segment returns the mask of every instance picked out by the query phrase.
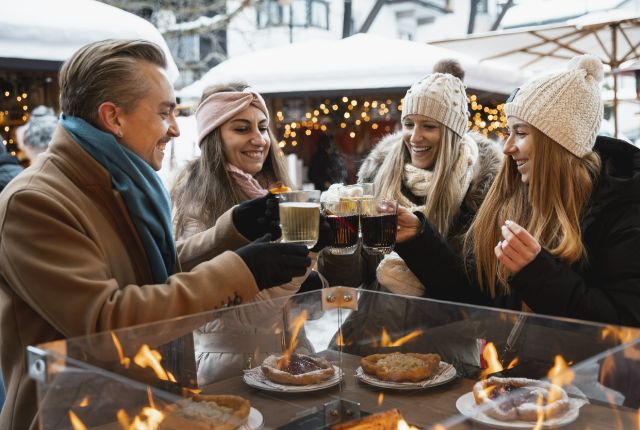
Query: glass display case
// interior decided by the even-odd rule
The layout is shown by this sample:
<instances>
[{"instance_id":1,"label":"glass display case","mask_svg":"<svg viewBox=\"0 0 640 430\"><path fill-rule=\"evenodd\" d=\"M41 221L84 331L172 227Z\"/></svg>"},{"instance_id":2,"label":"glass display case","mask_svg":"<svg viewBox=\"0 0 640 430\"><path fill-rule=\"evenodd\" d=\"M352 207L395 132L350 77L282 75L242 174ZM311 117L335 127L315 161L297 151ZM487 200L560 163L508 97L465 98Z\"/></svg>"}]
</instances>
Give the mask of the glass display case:
<instances>
[{"instance_id":1,"label":"glass display case","mask_svg":"<svg viewBox=\"0 0 640 430\"><path fill-rule=\"evenodd\" d=\"M257 302L145 325L29 347L28 369L37 386L41 429L264 429L427 428L433 429L510 428L640 429L640 330L377 292L335 287L271 301ZM229 394L249 400L248 413L218 400Z\"/></svg>"}]
</instances>

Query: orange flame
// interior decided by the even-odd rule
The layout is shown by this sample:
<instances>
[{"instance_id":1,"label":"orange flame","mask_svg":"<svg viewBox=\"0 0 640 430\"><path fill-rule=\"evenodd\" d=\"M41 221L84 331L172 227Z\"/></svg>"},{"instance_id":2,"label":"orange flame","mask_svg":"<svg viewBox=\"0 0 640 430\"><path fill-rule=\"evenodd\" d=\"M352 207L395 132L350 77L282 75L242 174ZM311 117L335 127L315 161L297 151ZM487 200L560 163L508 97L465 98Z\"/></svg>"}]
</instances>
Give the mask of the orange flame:
<instances>
[{"instance_id":1,"label":"orange flame","mask_svg":"<svg viewBox=\"0 0 640 430\"><path fill-rule=\"evenodd\" d=\"M380 406L381 406L384 400L384 396L383 392L380 392L378 395L377 405Z\"/></svg>"},{"instance_id":2,"label":"orange flame","mask_svg":"<svg viewBox=\"0 0 640 430\"><path fill-rule=\"evenodd\" d=\"M84 424L75 413L71 410L70 409L68 413L69 415L70 421L72 425L74 430L87 430L87 428Z\"/></svg>"},{"instance_id":3,"label":"orange flame","mask_svg":"<svg viewBox=\"0 0 640 430\"><path fill-rule=\"evenodd\" d=\"M538 394L536 402L537 416L537 420L533 430L540 430L543 428L544 418L545 413L544 415L543 405L544 399L542 394Z\"/></svg>"},{"instance_id":4,"label":"orange flame","mask_svg":"<svg viewBox=\"0 0 640 430\"><path fill-rule=\"evenodd\" d=\"M110 332L119 357L120 362L125 368L129 368L131 359L125 356L124 355L123 350L121 344L113 331Z\"/></svg>"},{"instance_id":5,"label":"orange flame","mask_svg":"<svg viewBox=\"0 0 640 430\"><path fill-rule=\"evenodd\" d=\"M156 408L152 394L151 387L147 386L147 391L149 406L143 408L140 414L136 415L132 421L129 420L129 416L123 408L117 411L117 418L120 425L124 430L158 430L160 423L165 419L165 414Z\"/></svg>"},{"instance_id":6,"label":"orange flame","mask_svg":"<svg viewBox=\"0 0 640 430\"><path fill-rule=\"evenodd\" d=\"M553 386L549 394L548 403L552 403L560 398L560 392L556 387L560 387L568 385L575 379L575 372L569 368L564 358L560 355L556 355L554 359L554 365L548 373L548 377Z\"/></svg>"},{"instance_id":7,"label":"orange flame","mask_svg":"<svg viewBox=\"0 0 640 430\"><path fill-rule=\"evenodd\" d=\"M134 357L134 363L143 368L150 367L152 368L158 378L162 380L167 380L172 382L176 382L175 377L161 366L160 362L162 358L160 353L158 351L150 349L147 344L143 344Z\"/></svg>"},{"instance_id":8,"label":"orange flame","mask_svg":"<svg viewBox=\"0 0 640 430\"><path fill-rule=\"evenodd\" d=\"M446 430L446 427L438 423L439 424L436 424L433 428L433 430Z\"/></svg>"},{"instance_id":9,"label":"orange flame","mask_svg":"<svg viewBox=\"0 0 640 430\"><path fill-rule=\"evenodd\" d=\"M350 345L351 343L350 341L346 343L341 332L337 334L336 340L336 344L341 347L343 346Z\"/></svg>"},{"instance_id":10,"label":"orange flame","mask_svg":"<svg viewBox=\"0 0 640 430\"><path fill-rule=\"evenodd\" d=\"M202 390L200 389L196 389L184 387L182 387L182 396L188 398L194 396L192 395L196 395L201 394Z\"/></svg>"},{"instance_id":11,"label":"orange flame","mask_svg":"<svg viewBox=\"0 0 640 430\"><path fill-rule=\"evenodd\" d=\"M384 327L382 330L380 340L380 347L399 347L417 337L423 334L423 330L415 330L408 334L399 338L399 339L393 341Z\"/></svg>"},{"instance_id":12,"label":"orange flame","mask_svg":"<svg viewBox=\"0 0 640 430\"><path fill-rule=\"evenodd\" d=\"M482 371L480 375L480 379L485 379L488 375L493 373L502 371L504 369L498 357L498 354L494 344L490 342L486 344L481 356L483 357L487 364L487 368Z\"/></svg>"},{"instance_id":13,"label":"orange flame","mask_svg":"<svg viewBox=\"0 0 640 430\"><path fill-rule=\"evenodd\" d=\"M518 357L516 357L508 364L507 369L510 369L514 367L518 364L519 364L519 360Z\"/></svg>"},{"instance_id":14,"label":"orange flame","mask_svg":"<svg viewBox=\"0 0 640 430\"><path fill-rule=\"evenodd\" d=\"M88 406L89 404L89 396L85 396L81 401L78 406L83 408Z\"/></svg>"},{"instance_id":15,"label":"orange flame","mask_svg":"<svg viewBox=\"0 0 640 430\"><path fill-rule=\"evenodd\" d=\"M298 344L297 338L300 331L304 325L305 321L307 320L308 314L307 310L303 310L293 321L290 325L291 333L292 331L290 345L284 353L281 361L278 365L280 369L288 366L290 357L295 350Z\"/></svg>"},{"instance_id":16,"label":"orange flame","mask_svg":"<svg viewBox=\"0 0 640 430\"><path fill-rule=\"evenodd\" d=\"M608 337L612 337L616 339L622 343L626 343L634 341L640 337L640 330L636 329L628 328L624 328L612 326L608 326L603 328L601 334L603 340Z\"/></svg>"}]
</instances>

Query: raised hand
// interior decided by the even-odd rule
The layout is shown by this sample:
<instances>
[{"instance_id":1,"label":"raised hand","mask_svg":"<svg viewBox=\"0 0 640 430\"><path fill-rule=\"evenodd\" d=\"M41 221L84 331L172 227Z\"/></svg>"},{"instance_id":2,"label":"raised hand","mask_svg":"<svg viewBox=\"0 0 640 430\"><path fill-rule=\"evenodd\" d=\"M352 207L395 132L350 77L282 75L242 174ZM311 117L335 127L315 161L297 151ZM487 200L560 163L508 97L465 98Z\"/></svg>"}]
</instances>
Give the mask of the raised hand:
<instances>
[{"instance_id":1,"label":"raised hand","mask_svg":"<svg viewBox=\"0 0 640 430\"><path fill-rule=\"evenodd\" d=\"M533 261L541 250L540 244L526 229L514 222L507 220L501 228L501 233L504 239L497 244L494 250L499 262L505 266L512 274L516 274L523 268Z\"/></svg>"},{"instance_id":2,"label":"raised hand","mask_svg":"<svg viewBox=\"0 0 640 430\"><path fill-rule=\"evenodd\" d=\"M409 240L415 236L419 231L421 227L421 223L419 218L407 209L403 207L398 205L397 209L398 223L398 229L396 235L396 242L399 243Z\"/></svg>"},{"instance_id":3,"label":"raised hand","mask_svg":"<svg viewBox=\"0 0 640 430\"><path fill-rule=\"evenodd\" d=\"M306 246L298 244L288 243L270 243L271 237L268 233L264 236L243 247L235 251L243 260L252 273L260 290L280 285L289 282L292 278L304 275L308 266L312 263L308 255L309 251Z\"/></svg>"},{"instance_id":4,"label":"raised hand","mask_svg":"<svg viewBox=\"0 0 640 430\"><path fill-rule=\"evenodd\" d=\"M257 239L268 233L274 239L281 237L281 230L279 224L279 211L277 198L273 194L269 193L264 196L251 200L244 201L233 209L232 216L233 222L237 230L248 239L252 241Z\"/></svg>"}]
</instances>

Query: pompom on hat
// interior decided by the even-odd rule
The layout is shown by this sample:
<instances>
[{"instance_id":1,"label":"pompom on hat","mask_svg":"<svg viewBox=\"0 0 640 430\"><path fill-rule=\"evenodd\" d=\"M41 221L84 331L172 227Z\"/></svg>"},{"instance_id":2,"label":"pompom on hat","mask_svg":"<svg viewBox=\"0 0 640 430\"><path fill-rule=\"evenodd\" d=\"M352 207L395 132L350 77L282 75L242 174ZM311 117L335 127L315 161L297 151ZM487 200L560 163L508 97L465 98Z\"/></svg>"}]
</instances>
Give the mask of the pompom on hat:
<instances>
[{"instance_id":1,"label":"pompom on hat","mask_svg":"<svg viewBox=\"0 0 640 430\"><path fill-rule=\"evenodd\" d=\"M597 57L590 55L582 55L573 58L569 63L568 70L534 79L528 82L514 92L505 105L506 117L513 116L525 121L540 131L578 157L582 158L592 151L603 116L603 105L599 85L604 76L603 65Z\"/></svg>"},{"instance_id":2,"label":"pompom on hat","mask_svg":"<svg viewBox=\"0 0 640 430\"><path fill-rule=\"evenodd\" d=\"M406 94L403 103L402 118L412 114L419 114L431 118L448 127L458 135L463 136L468 130L468 103L464 85L460 79L448 73L433 73L412 85Z\"/></svg>"}]
</instances>

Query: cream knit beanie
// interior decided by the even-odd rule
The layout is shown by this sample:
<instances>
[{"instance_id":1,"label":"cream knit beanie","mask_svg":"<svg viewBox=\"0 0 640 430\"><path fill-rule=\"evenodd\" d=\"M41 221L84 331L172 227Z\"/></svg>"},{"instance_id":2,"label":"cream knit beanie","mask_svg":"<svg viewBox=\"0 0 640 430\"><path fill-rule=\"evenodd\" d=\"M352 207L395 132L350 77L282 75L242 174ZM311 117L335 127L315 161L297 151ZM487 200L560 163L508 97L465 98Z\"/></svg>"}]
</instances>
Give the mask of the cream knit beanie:
<instances>
[{"instance_id":1,"label":"cream knit beanie","mask_svg":"<svg viewBox=\"0 0 640 430\"><path fill-rule=\"evenodd\" d=\"M525 121L580 158L592 151L603 115L603 104L600 94L599 83L603 78L603 65L597 57L590 55L583 55L572 58L568 66L568 70L538 78L526 83L516 91L505 105L506 117L513 116Z\"/></svg>"},{"instance_id":2,"label":"cream knit beanie","mask_svg":"<svg viewBox=\"0 0 640 430\"><path fill-rule=\"evenodd\" d=\"M408 115L415 114L424 115L441 123L453 130L457 135L462 136L468 131L468 103L464 85L461 80L451 74L439 73L433 73L414 84L407 92L403 103L402 118Z\"/></svg>"}]
</instances>

